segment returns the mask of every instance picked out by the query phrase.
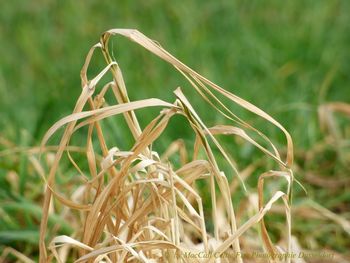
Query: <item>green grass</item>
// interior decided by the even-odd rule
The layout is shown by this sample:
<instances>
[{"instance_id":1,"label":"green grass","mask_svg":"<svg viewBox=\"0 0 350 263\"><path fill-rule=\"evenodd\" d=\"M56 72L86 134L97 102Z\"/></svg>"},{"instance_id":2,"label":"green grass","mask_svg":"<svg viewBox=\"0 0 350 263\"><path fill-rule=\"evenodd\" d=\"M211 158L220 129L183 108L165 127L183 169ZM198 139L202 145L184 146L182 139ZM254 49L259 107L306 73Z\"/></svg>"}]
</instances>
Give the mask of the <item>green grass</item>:
<instances>
[{"instance_id":1,"label":"green grass","mask_svg":"<svg viewBox=\"0 0 350 263\"><path fill-rule=\"evenodd\" d=\"M347 90L350 54L347 47L350 41L348 12L350 5L347 1L295 1L288 3L273 1L261 3L257 1L225 1L210 3L191 1L187 3L161 3L157 1L136 4L124 3L112 4L108 1L101 1L97 4L92 1L49 1L37 1L33 4L15 0L3 6L0 17L2 40L0 51L1 56L0 75L1 108L2 116L0 123L3 133L13 139L18 138L20 128L27 130L33 137L32 142L37 142L52 122L70 111L71 106L79 93L79 80L77 76L88 48L97 41L96 37L105 30L114 27L136 28L163 44L178 57L210 79L256 104L275 116L288 128L292 125L301 127L292 131L297 144L309 146L318 138L315 109L320 102L337 100L350 101L350 95ZM133 97L164 96L176 86L177 80L166 65L142 50L127 46L121 54L125 77ZM320 99L320 89L328 73L334 69L336 73ZM113 40L118 54L118 47L124 47L125 40ZM158 83L168 83L168 87L159 87ZM14 109L13 105L19 102L21 106ZM92 73L97 73L98 67L92 69Z\"/></svg>"},{"instance_id":2,"label":"green grass","mask_svg":"<svg viewBox=\"0 0 350 263\"><path fill-rule=\"evenodd\" d=\"M316 111L321 104L334 101L350 102L350 49L350 2L346 1L229 1L151 1L113 3L109 1L26 1L14 0L2 5L0 12L0 135L18 146L25 147L39 144L46 130L58 119L70 113L77 98L81 91L79 75L86 54L91 45L97 42L100 34L110 28L135 28L159 42L177 57L209 79L260 107L273 116L291 132L296 148L298 165L301 169L295 176L306 184L310 197L336 211L339 205L350 201L343 187L332 193L334 201L329 200L328 188L315 187L302 180L306 170L316 171L320 160L316 158L304 163L304 155L318 143L323 143L323 135L320 130ZM157 97L168 100L173 97L171 92L180 83L184 83L181 76L174 74L171 67L119 37L110 42L122 68L131 99ZM29 195L32 199L27 201L33 206L38 205L42 188L40 178L30 170L25 153L14 156L0 156L0 183L6 187L0 188L1 208L5 203L10 206ZM31 252L31 240L37 236L37 214L29 214L22 220L0 220L0 245L8 245L9 241L2 238L7 231L14 230L8 238L15 239L15 247ZM284 139L273 126L265 127L264 123L237 107L234 112L254 123L267 134L282 144ZM331 243L318 236L319 242L341 252L349 243L346 236L338 231ZM243 167L250 162L251 156L262 156L253 148L245 145L242 151L234 152ZM337 155L331 163L335 168L327 170L326 177L349 175L348 169L341 164ZM212 123L219 120L207 113L204 104L191 100L198 113ZM10 185L5 177L11 170L19 175L18 189ZM169 142L176 139L181 130L175 125L164 140ZM91 67L91 77L104 67L102 56ZM106 138L127 143L127 134L107 134ZM29 236L28 243L24 242L15 233L24 229ZM13 209L8 214L12 219L19 217ZM184 85L187 96L196 94ZM299 235L303 236L302 225L298 223ZM1 150L9 147L1 143ZM143 124L152 119L145 117ZM106 126L116 125L107 121Z\"/></svg>"}]
</instances>

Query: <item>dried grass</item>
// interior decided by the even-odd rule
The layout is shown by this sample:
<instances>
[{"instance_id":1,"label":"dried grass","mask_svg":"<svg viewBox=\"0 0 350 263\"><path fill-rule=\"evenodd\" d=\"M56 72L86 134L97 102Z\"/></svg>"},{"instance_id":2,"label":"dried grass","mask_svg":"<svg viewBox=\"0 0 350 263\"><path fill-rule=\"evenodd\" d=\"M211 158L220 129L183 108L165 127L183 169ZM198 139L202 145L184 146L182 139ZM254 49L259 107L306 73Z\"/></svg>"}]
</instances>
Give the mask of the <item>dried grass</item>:
<instances>
[{"instance_id":1,"label":"dried grass","mask_svg":"<svg viewBox=\"0 0 350 263\"><path fill-rule=\"evenodd\" d=\"M224 254L241 252L244 234L260 222L262 243L260 248L269 253L291 252L291 221L290 208L293 178L291 167L293 163L293 143L290 135L277 121L257 107L206 79L178 60L159 45L136 30L114 29L104 33L99 43L93 46L89 52L81 72L82 92L76 103L73 113L56 122L47 132L42 142L42 148L61 127L65 128L47 177L40 233L40 262L51 262L54 258L59 262L64 262L70 257L79 262L190 262L200 261L213 262L216 258L192 259L186 258L185 252L210 252L217 257ZM156 99L130 101L119 64L111 58L107 43L112 35L121 35L143 47L170 64L186 78L203 100L211 106L213 111L224 116L231 124L207 127L180 88L174 90L175 102L171 103ZM240 214L240 225L232 201L239 182L244 189L244 179L250 172L241 178L235 163L217 139L217 135L238 136L257 147L276 163L276 171L268 171L260 176L257 188L258 198L256 208ZM190 157L182 140L175 142L163 153L153 151L152 145L166 129L170 119L177 115L183 115L197 137L193 144L193 153ZM286 158L282 159L278 149L267 136L237 116L219 97L227 99L264 119L281 130L286 138ZM122 113L135 141L130 149L122 150L116 145L107 145L100 121ZM278 199L282 199L287 222L283 234L286 238L284 247L273 245L263 218ZM48 218L51 211L60 209L75 230L72 236L49 236L49 246L45 241L48 232ZM63 157L68 158L79 175L78 182L73 193L69 193L63 185L56 183ZM71 139L77 130L84 127L88 131L84 150L88 171L78 166L70 152L76 146L70 145ZM97 49L101 50L107 65L95 78L88 79L87 72L92 56ZM134 110L156 106L161 111L147 126L141 129ZM264 202L264 182L272 177L286 179L285 190L280 189L271 194L268 201ZM204 210L201 191L197 191L196 182L204 179L210 186L206 195L210 195L212 211ZM218 157L226 160L236 177L230 183L218 163ZM118 104L109 106L103 102L109 88L113 93ZM181 166L178 170L169 160L170 155L180 153ZM114 79L103 87L99 87L99 81L110 71ZM212 216L213 230L208 230L208 215ZM220 262L232 262L232 258L222 258ZM242 262L242 258L236 257L237 262ZM212 149L218 150L219 156ZM100 149L96 149L97 141Z\"/></svg>"}]
</instances>

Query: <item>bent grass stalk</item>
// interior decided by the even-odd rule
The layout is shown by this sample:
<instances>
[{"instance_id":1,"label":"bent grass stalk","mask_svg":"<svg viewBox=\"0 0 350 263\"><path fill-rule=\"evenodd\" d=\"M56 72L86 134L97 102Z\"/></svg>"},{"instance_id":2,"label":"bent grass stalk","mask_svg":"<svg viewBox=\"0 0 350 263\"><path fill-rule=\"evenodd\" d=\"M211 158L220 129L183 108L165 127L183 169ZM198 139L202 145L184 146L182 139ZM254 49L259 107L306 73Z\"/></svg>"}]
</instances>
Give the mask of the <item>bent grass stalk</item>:
<instances>
[{"instance_id":1,"label":"bent grass stalk","mask_svg":"<svg viewBox=\"0 0 350 263\"><path fill-rule=\"evenodd\" d=\"M241 240L245 232L260 222L262 243L264 250L269 253L290 252L291 228L290 206L293 177L291 169L293 162L293 143L290 135L277 121L259 108L213 83L178 60L155 42L136 30L122 29L112 29L103 34L99 43L93 46L88 53L81 72L82 92L76 103L73 113L56 122L45 134L41 146L45 147L48 141L61 127L65 128L47 177L40 233L40 262L51 262L54 258L59 262L65 262L69 252L77 257L75 262L121 262L130 260L144 262L187 262L187 258L180 252L214 252L217 256L227 252L241 252ZM207 127L193 107L181 88L174 90L175 102L171 103L155 98L135 101L130 101L119 64L110 57L108 46L110 37L115 35L126 37L170 64L185 77L201 98L229 121L231 125L217 125L213 127ZM256 147L275 162L279 170L266 172L260 176L258 187L258 209L254 215L239 226L232 202L233 194L232 189L225 174L220 168L213 148L217 149L221 156L228 164L244 189L244 181L231 157L217 139L216 135L238 136ZM163 153L153 151L152 145L166 129L170 119L177 115L183 115L196 136L193 154L189 159L182 140L170 145L169 150ZM286 160L282 159L278 149L266 135L234 114L231 109L220 100L219 95L264 119L281 130L285 136L287 149ZM133 146L127 150L120 150L117 145L107 145L100 121L122 113L134 140ZM79 212L70 214L75 228L73 236L58 236L51 238L48 247L46 243L48 217L54 199L67 210ZM287 237L284 248L276 247L271 241L263 218L279 198L283 200L286 216L286 233ZM65 153L84 181L71 196L67 196L56 182L60 165ZM71 148L70 141L75 132L84 127L88 128L85 151L89 175L85 174L69 153ZM207 180L210 185L209 193L212 201L212 212L213 232L207 231L205 211L200 191L195 187L198 180ZM270 196L270 200L264 204L263 195L263 181L272 176L287 178L287 188L285 192L278 190ZM107 65L97 76L89 81L87 74L91 59L97 49L101 50ZM162 110L142 131L134 110L156 107ZM181 159L181 168L175 169L168 159L169 155L180 153ZM109 106L103 103L105 95L110 88L118 104ZM111 72L113 79L98 92L98 85L107 72ZM99 143L100 151L95 150L94 141ZM213 262L216 258L206 258L206 262ZM193 235L199 238L197 243L192 240ZM255 137L250 136L247 132L255 133ZM87 105L91 110L83 110ZM218 187L220 194L215 193ZM238 263L243 261L238 257Z\"/></svg>"}]
</instances>

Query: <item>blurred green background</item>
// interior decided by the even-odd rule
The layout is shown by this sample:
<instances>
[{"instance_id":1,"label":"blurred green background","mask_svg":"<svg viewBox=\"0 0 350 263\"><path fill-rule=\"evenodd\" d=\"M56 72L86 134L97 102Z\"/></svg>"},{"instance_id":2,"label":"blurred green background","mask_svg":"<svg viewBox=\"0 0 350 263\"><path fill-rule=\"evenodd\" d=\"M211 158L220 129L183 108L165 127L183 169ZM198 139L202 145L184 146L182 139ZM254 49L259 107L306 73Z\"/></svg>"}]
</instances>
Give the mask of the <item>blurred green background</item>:
<instances>
[{"instance_id":1,"label":"blurred green background","mask_svg":"<svg viewBox=\"0 0 350 263\"><path fill-rule=\"evenodd\" d=\"M1 3L0 16L0 121L1 151L16 146L31 146L38 145L45 131L58 119L70 113L81 90L79 73L89 48L98 41L101 33L110 28L135 28L157 41L175 56L207 78L258 106L277 119L290 131L296 146L297 153L310 150L323 139L317 115L317 108L326 102L341 101L350 103L350 2L345 0L331 1L279 1L275 0L261 1L201 1L197 0L181 1L90 1L48 1L44 0L30 1L11 0ZM131 99L158 97L170 101L175 100L172 91L184 81L171 67L146 51L125 39L113 38L112 42L114 53L122 68ZM20 250L26 249L35 255L35 248L22 244L35 243L37 236L37 222L41 218L15 221L20 211L12 207L0 211L4 217L10 215L9 220L0 220L0 245L13 245ZM33 201L28 201L25 195L27 165L23 157L0 156L0 181L4 186L9 185L5 176L11 171L18 173L22 179L19 193L10 187L0 188L3 205L8 205L15 200L27 200L19 210L40 200L41 185ZM338 231L339 236L328 245L326 238L323 242L329 247L343 252L349 241ZM184 87L200 115L207 115L205 104L198 101L193 92ZM313 198L324 198L327 207L329 193L326 189L311 188L309 194ZM89 72L92 76L104 67L104 59L96 57ZM285 142L274 127L265 129L266 134L281 143ZM244 111L234 108L242 117L263 126L256 118ZM348 203L350 199L343 188L333 194L341 197L339 202ZM249 163L252 156L248 154L241 154L242 163ZM17 233L25 228L29 231L30 238ZM338 157L333 148L328 150L333 159ZM180 127L170 132L174 137L181 131ZM318 160L310 164L313 168L318 166ZM340 163L341 171L349 172ZM306 167L301 159L299 167ZM307 231L315 230L309 224Z\"/></svg>"}]
</instances>

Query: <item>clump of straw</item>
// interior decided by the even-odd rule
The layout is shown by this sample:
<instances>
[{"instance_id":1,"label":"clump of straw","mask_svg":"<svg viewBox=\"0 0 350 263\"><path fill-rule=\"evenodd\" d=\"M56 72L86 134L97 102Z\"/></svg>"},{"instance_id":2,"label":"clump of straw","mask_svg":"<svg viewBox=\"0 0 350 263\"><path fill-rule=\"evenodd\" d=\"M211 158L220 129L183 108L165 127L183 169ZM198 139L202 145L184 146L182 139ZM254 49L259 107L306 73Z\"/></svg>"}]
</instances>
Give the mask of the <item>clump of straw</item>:
<instances>
[{"instance_id":1,"label":"clump of straw","mask_svg":"<svg viewBox=\"0 0 350 263\"><path fill-rule=\"evenodd\" d=\"M213 83L194 71L171 55L158 44L136 30L122 29L112 29L103 34L99 43L93 46L89 52L81 72L82 92L76 103L73 113L56 122L47 132L42 142L42 148L58 129L65 125L65 129L54 157L47 177L40 236L40 262L50 262L54 258L59 262L64 262L69 258L74 258L78 262L191 262L202 261L213 262L222 255L222 262L232 262L232 257L223 257L229 253L237 255L234 260L242 263L242 234L260 222L262 246L267 253L290 253L291 222L290 211L291 188L293 177L290 168L293 162L293 144L289 133L275 120L262 110ZM229 120L230 125L218 125L207 128L180 87L175 90L173 103L154 98L135 101L130 101L120 68L117 62L111 58L108 46L109 38L114 35L120 35L129 39L169 63L184 76L204 101L217 113ZM243 187L244 183L233 160L216 138L216 135L237 136L252 144L276 162L277 169L261 174L257 188L256 211L252 214L246 213L245 221L239 226L232 202L234 189L219 166L213 148L218 150L220 157L227 161ZM183 115L196 136L192 156L188 159L182 140L174 142L164 154L152 150L152 145L166 129L170 119L177 115ZM267 136L234 114L231 109L220 100L219 95L257 115L279 128L285 134L287 147L286 160L282 159L278 150ZM105 119L119 114L123 115L134 139L134 145L129 150L120 150L117 145L107 145L101 123ZM275 246L271 241L263 218L278 199L283 199L286 215L285 242L283 246ZM58 207L63 210L66 218L76 229L71 236L49 236L48 244L46 241L49 212ZM56 182L59 177L63 157L67 157L79 174L81 185L76 185L73 195L64 194L65 190ZM84 150L88 168L86 173L74 160L70 153L71 139L74 133L84 127L88 130ZM101 50L107 65L94 79L87 79L87 72L92 56L97 49ZM286 179L287 187L285 191L278 190L271 195L266 203L263 199L264 182L272 177ZM161 112L142 130L134 111L155 106ZM206 180L209 185L208 193L211 199L211 211L206 211L203 206L201 192L197 190L195 183L200 180ZM176 170L167 157L180 151L181 167ZM118 104L109 106L103 102L108 89L112 91ZM99 87L100 80L107 72L111 72L113 79L103 87ZM208 213L212 218L213 230L209 230L206 220ZM208 257L200 258L190 258L200 252ZM87 104L90 109L84 111Z\"/></svg>"}]
</instances>

